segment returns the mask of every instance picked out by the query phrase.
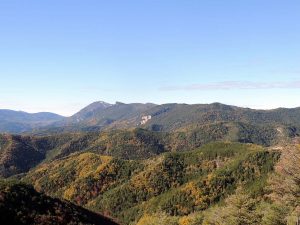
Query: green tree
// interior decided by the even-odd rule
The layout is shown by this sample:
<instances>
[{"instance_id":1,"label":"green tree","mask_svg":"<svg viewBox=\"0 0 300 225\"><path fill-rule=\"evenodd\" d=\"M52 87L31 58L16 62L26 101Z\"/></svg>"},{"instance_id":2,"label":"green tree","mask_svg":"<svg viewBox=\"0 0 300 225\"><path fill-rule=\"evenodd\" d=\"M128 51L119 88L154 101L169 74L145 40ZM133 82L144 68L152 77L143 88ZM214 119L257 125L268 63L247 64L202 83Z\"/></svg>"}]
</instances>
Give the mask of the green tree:
<instances>
[{"instance_id":1,"label":"green tree","mask_svg":"<svg viewBox=\"0 0 300 225\"><path fill-rule=\"evenodd\" d=\"M238 188L235 194L228 197L225 201L225 206L221 207L216 207L208 211L205 217L203 224L206 225L249 225L260 224L258 219L258 215L255 210L256 208L257 200L252 198L246 193L242 192L241 188Z\"/></svg>"}]
</instances>

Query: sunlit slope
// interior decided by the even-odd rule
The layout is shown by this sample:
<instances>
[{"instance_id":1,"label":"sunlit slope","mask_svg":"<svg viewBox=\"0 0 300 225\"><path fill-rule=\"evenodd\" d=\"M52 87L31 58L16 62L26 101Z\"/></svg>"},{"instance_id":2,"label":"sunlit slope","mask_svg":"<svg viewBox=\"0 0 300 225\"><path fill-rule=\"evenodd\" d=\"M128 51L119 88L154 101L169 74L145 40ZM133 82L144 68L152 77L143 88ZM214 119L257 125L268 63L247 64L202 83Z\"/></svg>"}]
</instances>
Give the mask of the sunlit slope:
<instances>
[{"instance_id":1,"label":"sunlit slope","mask_svg":"<svg viewBox=\"0 0 300 225\"><path fill-rule=\"evenodd\" d=\"M127 160L90 153L76 153L64 158L58 159L52 162L42 164L28 173L23 179L27 182L33 184L36 189L56 197L64 198L78 204L93 210L119 219L123 224L127 224L136 222L147 213L163 212L172 216L185 216L195 212L204 210L219 202L229 194L233 193L237 187L241 185L259 194L269 172L273 170L273 166L280 155L276 152L270 152L257 145L223 142L218 142L206 145L196 150L178 153L167 153L145 160Z\"/></svg>"}]
</instances>

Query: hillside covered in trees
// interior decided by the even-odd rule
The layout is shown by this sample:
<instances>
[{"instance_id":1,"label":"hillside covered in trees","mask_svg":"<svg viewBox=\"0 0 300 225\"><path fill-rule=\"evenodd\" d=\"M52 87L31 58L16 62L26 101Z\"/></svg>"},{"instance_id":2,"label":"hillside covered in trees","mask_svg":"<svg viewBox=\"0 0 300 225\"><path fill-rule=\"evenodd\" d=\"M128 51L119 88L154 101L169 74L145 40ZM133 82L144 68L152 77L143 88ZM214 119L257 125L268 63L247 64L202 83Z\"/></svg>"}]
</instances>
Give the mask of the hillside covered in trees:
<instances>
[{"instance_id":1,"label":"hillside covered in trees","mask_svg":"<svg viewBox=\"0 0 300 225\"><path fill-rule=\"evenodd\" d=\"M98 224L99 214L112 218L120 224L129 225L221 225L240 225L249 224L262 225L289 224L294 225L300 216L298 195L300 171L297 167L300 159L299 138L298 109L280 109L268 111L247 109L219 104L201 105L170 104L166 105L142 104L110 104L99 102L87 107L71 118L59 120L52 125L21 134L4 133L0 134L0 177L9 179L1 181L0 209L9 215L8 219L20 224ZM144 124L140 123L141 115L147 115ZM19 181L11 183L11 178ZM25 202L31 202L29 207Z\"/></svg>"},{"instance_id":2,"label":"hillside covered in trees","mask_svg":"<svg viewBox=\"0 0 300 225\"><path fill-rule=\"evenodd\" d=\"M70 117L64 117L50 113L42 113L32 114L8 110L0 110L0 132L6 132L18 134L26 132L27 133L42 134L59 133L63 131L71 132L86 131L96 131L142 128L155 131L173 132L173 131L195 125L201 126L207 124L223 122L227 123L234 122L254 125L277 126L292 126L298 128L300 127L300 108L280 108L272 110L256 110L248 108L244 108L217 103L207 104L175 104L177 103L157 105L149 103L145 104L139 103L135 103L127 104L119 102L111 104L100 101L92 103ZM148 118L146 122L142 122L145 116Z\"/></svg>"},{"instance_id":3,"label":"hillside covered in trees","mask_svg":"<svg viewBox=\"0 0 300 225\"><path fill-rule=\"evenodd\" d=\"M55 225L76 224L89 225L87 224L104 225L116 225L118 224L109 219L68 202L46 196L35 191L31 186L15 181L10 181L0 180L0 223L4 225L7 224L25 225L32 224L50 224Z\"/></svg>"},{"instance_id":4,"label":"hillside covered in trees","mask_svg":"<svg viewBox=\"0 0 300 225\"><path fill-rule=\"evenodd\" d=\"M196 150L177 153L167 153L144 160L128 160L99 155L94 153L76 153L64 158L58 159L51 162L42 164L23 177L23 181L32 184L38 191L42 191L51 196L62 198L97 212L116 218L122 224L146 224L156 218L165 217L182 225L183 220L194 217L198 213L206 212L225 200L241 188L254 197L262 198L264 194L264 187L267 182L268 174L272 172L275 165L279 158L279 152L266 150L258 145L220 142L206 145Z\"/></svg>"},{"instance_id":5,"label":"hillside covered in trees","mask_svg":"<svg viewBox=\"0 0 300 225\"><path fill-rule=\"evenodd\" d=\"M244 0L200 0L106 0L77 1L67 0L0 0L0 215L0 225L300 225L300 100L300 1Z\"/></svg>"},{"instance_id":6,"label":"hillside covered in trees","mask_svg":"<svg viewBox=\"0 0 300 225\"><path fill-rule=\"evenodd\" d=\"M40 163L64 157L75 152L89 152L116 157L124 159L145 159L167 152L179 152L196 149L207 143L218 141L224 141L259 144L266 147L278 144L283 140L289 141L298 136L298 129L292 126L252 125L252 124L232 122L220 122L202 125L193 125L179 129L173 132L160 132L139 128L123 130L112 130L96 132L65 132L48 135L24 135L0 134L0 176L7 177L26 172Z\"/></svg>"},{"instance_id":7,"label":"hillside covered in trees","mask_svg":"<svg viewBox=\"0 0 300 225\"><path fill-rule=\"evenodd\" d=\"M8 178L12 175L23 182L33 186L35 190L26 185L2 183L3 195L8 196L3 204L3 210L10 204L9 200L20 201L19 197L29 193L47 198L65 200L97 213L113 218L120 224L129 225L172 224L177 225L216 224L262 224L266 225L277 224L293 224L299 217L298 180L300 172L297 167L300 157L298 139L291 135L283 136L283 132L289 134L290 130L273 131L276 145L234 142L228 140L228 134L223 137L216 132L218 138L205 140L205 134L195 128L195 131L189 130L176 133L156 132L141 129L86 133L71 133L47 136L22 136L5 134L1 136L2 157L12 163L4 175ZM51 219L61 221L61 215L70 213L58 207L57 211L47 211L48 215L39 216L35 209L35 202L32 208L28 208L27 204L18 209L11 211L11 215L20 214L20 220L33 224L37 221ZM75 218L74 224L81 223L73 209L69 220ZM252 140L263 140L262 136L251 134L258 138ZM204 142L192 142L198 138ZM74 206L68 203L62 208ZM31 165L24 169L23 165ZM41 157L34 158L35 154ZM23 218L24 214L30 216ZM25 213L17 213L18 210Z\"/></svg>"}]
</instances>

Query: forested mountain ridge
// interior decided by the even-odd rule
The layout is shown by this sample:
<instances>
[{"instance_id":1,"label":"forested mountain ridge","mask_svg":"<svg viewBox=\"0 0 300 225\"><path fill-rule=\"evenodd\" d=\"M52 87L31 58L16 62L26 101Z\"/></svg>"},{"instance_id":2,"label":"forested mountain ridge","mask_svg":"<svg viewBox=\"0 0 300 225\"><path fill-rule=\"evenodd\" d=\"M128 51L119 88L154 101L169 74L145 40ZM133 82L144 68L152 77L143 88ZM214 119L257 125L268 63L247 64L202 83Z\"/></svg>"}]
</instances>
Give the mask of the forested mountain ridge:
<instances>
[{"instance_id":1,"label":"forested mountain ridge","mask_svg":"<svg viewBox=\"0 0 300 225\"><path fill-rule=\"evenodd\" d=\"M0 109L0 132L19 133L30 131L36 128L37 128L49 125L54 123L54 122L62 120L64 117L61 116L56 114L47 112L35 113L28 113L20 111L16 111L3 109Z\"/></svg>"},{"instance_id":2,"label":"forested mountain ridge","mask_svg":"<svg viewBox=\"0 0 300 225\"><path fill-rule=\"evenodd\" d=\"M217 225L221 224L230 225L253 224L257 225L292 224L300 215L298 194L300 169L298 172L299 156L299 113L300 109L254 110L225 105L217 103L204 105L168 104L163 105L145 104L134 104L95 102L70 118L64 118L30 132L20 134L0 133L0 177L20 179L44 194L37 194L30 186L16 184L12 186L5 184L3 190L12 190L14 194L9 194L3 205L16 204L15 200L23 197L32 200L34 207L36 198L40 204L45 198L52 208L52 198L64 199L87 209L116 219L120 224L129 225ZM28 219L34 222L51 218L58 224L64 219L53 210L46 214L21 204L20 213L11 209L11 215L19 214L22 221ZM54 207L76 208L61 212L70 215L74 212L74 224L79 224L82 218L86 223L85 216L80 216L82 208L55 200ZM0 194L0 210L3 198ZM73 216L65 216L71 220Z\"/></svg>"},{"instance_id":3,"label":"forested mountain ridge","mask_svg":"<svg viewBox=\"0 0 300 225\"><path fill-rule=\"evenodd\" d=\"M254 125L262 125L291 126L300 127L300 108L294 108L288 109L284 108L280 108L272 110L257 110L221 104L222 103L202 104L194 104L192 105L175 103L158 105L149 103L144 104L138 103L127 104L119 102L111 104L100 101L91 104L70 117L63 117L53 114L37 113L39 114L29 114L18 112L13 112L24 116L12 116L8 117L2 116L0 110L0 131L14 133L30 132L36 134L47 134L65 131L69 132L86 131L96 131L116 129L122 129L143 128L155 131L162 131L169 132L196 124L201 125L219 122L239 122Z\"/></svg>"},{"instance_id":4,"label":"forested mountain ridge","mask_svg":"<svg viewBox=\"0 0 300 225\"><path fill-rule=\"evenodd\" d=\"M108 107L87 111L85 111L87 117L81 117L78 120L78 114L64 120L64 123L56 123L43 129L44 131L55 131L59 130L72 131L93 131L117 129L127 129L140 127L155 131L172 131L196 124L200 125L218 122L238 122L256 125L278 125L276 126L286 125L300 127L300 108L294 108L290 109L280 108L272 110L257 110L221 104L222 103L187 105L189 104L165 104L161 105L149 104L141 104L135 103L131 104L117 103ZM90 105L85 108L90 108Z\"/></svg>"},{"instance_id":5,"label":"forested mountain ridge","mask_svg":"<svg viewBox=\"0 0 300 225\"><path fill-rule=\"evenodd\" d=\"M47 157L47 152L56 147L61 146L74 138L76 138L76 134L72 134L56 135L40 137L24 135L0 134L0 177L8 177L17 174L21 173L26 172L31 168L35 166Z\"/></svg>"},{"instance_id":6,"label":"forested mountain ridge","mask_svg":"<svg viewBox=\"0 0 300 225\"><path fill-rule=\"evenodd\" d=\"M97 225L116 225L118 224L109 219L68 202L46 196L46 195L36 192L31 186L15 181L8 181L0 180L0 223L4 225L9 224L23 225L34 224L38 225L43 224L61 225L70 224L77 224L88 225L92 224Z\"/></svg>"},{"instance_id":7,"label":"forested mountain ridge","mask_svg":"<svg viewBox=\"0 0 300 225\"><path fill-rule=\"evenodd\" d=\"M246 224L253 225L296 224L300 214L299 207L299 171L300 149L296 138L293 144L284 144L276 147L264 148L259 145L224 142L210 143L192 151L166 153L143 160L128 160L87 152L83 153L77 152L63 158L41 164L23 177L23 181L33 185L37 190L42 191L51 196L66 199L74 203L115 218L122 224L141 225L151 225L155 224L166 225L237 225Z\"/></svg>"},{"instance_id":8,"label":"forested mountain ridge","mask_svg":"<svg viewBox=\"0 0 300 225\"><path fill-rule=\"evenodd\" d=\"M68 133L55 136L35 137L4 134L0 137L3 149L11 145L20 145L21 149L25 148L25 153L36 151L40 148L48 150L39 152L44 158L39 162L34 164L31 170L17 178L35 186L37 190L45 193L50 196L65 199L99 213L115 218L122 224L130 224L147 225L158 223L163 225L172 224L176 225L219 224L222 220L226 224L259 224L272 225L274 220L282 222L274 224L287 224L288 220L294 221L297 214L297 198L293 193L298 190L297 184L293 183L294 190L289 190L290 186L283 186L280 190L276 188L283 179L288 179L285 183L297 182L297 171L294 166L299 158L298 154L297 139L291 133L290 129L280 129L275 127L270 134L276 130L275 140L280 142L267 148L252 144L232 143L228 138L234 136L225 132L223 139L218 139L223 132L220 127L234 124L223 124L209 129L211 135L207 136L208 129L198 131L199 126L178 133L158 132L141 129L125 130L95 133ZM245 130L239 134L258 141L257 137L264 137L259 133L249 135ZM245 211L247 218L242 217L231 210L238 212L240 207ZM284 196L287 192L289 196L283 202L279 196ZM11 156L23 156L18 151ZM16 161L16 165L27 160ZM291 135L286 140L285 133ZM267 134L266 129L260 132ZM264 135L269 138L273 135ZM246 125L237 123L242 127ZM121 154L124 150L127 154ZM203 147L197 148L198 144ZM212 139L215 134L217 138Z\"/></svg>"},{"instance_id":9,"label":"forested mountain ridge","mask_svg":"<svg viewBox=\"0 0 300 225\"><path fill-rule=\"evenodd\" d=\"M123 224L141 224L146 215L164 214L170 216L175 220L201 212L222 201L227 196L234 193L237 187L241 187L258 195L262 195L267 176L272 170L279 157L279 152L271 152L257 145L219 142L206 145L197 150L178 153L167 153L144 160L127 160L90 153L76 153L64 158L58 159L51 162L42 164L28 173L22 180L34 185L37 190L42 191L49 195L66 199L93 210L116 218Z\"/></svg>"},{"instance_id":10,"label":"forested mountain ridge","mask_svg":"<svg viewBox=\"0 0 300 225\"><path fill-rule=\"evenodd\" d=\"M140 116L144 112L154 106L154 104L144 104L138 103L126 104L119 102L115 104L111 104L103 102L94 102L83 109L69 118L67 120L67 124L73 124L79 123L79 124L92 126L95 125L104 127L116 121L130 120L131 119Z\"/></svg>"},{"instance_id":11,"label":"forested mountain ridge","mask_svg":"<svg viewBox=\"0 0 300 225\"><path fill-rule=\"evenodd\" d=\"M6 177L26 172L40 163L44 161L48 161L61 158L76 152L89 152L116 157L124 159L146 159L165 152L180 152L195 149L207 143L218 141L225 141L247 143L253 143L264 146L270 146L275 145L285 139L290 142L294 136L298 136L298 130L290 127L264 126L230 122L230 123L221 122L203 125L194 125L177 130L173 132L158 132L139 128L127 130L113 130L97 132L61 133L43 136L0 134L0 176Z\"/></svg>"}]
</instances>

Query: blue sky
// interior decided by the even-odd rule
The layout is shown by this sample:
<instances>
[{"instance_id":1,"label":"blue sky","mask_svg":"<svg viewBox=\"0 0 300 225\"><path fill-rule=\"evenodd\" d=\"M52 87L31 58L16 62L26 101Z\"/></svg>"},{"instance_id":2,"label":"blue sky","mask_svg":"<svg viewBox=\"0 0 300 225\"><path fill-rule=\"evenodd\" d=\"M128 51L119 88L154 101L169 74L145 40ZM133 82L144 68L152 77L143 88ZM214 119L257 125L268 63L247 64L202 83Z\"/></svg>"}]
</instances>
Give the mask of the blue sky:
<instances>
[{"instance_id":1,"label":"blue sky","mask_svg":"<svg viewBox=\"0 0 300 225\"><path fill-rule=\"evenodd\" d=\"M255 108L295 107L300 105L300 18L300 1L284 0L204 0L113 0L109 1L93 0L17 0L0 0L0 107L31 112L50 111L66 115L71 115L89 103L99 100L110 102L121 101L126 103L135 102L145 102L164 103L171 102L202 103L219 102Z\"/></svg>"}]
</instances>

